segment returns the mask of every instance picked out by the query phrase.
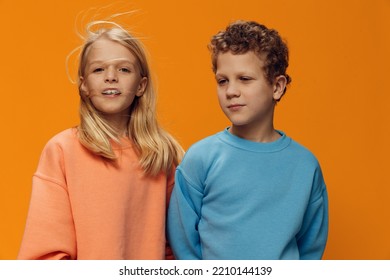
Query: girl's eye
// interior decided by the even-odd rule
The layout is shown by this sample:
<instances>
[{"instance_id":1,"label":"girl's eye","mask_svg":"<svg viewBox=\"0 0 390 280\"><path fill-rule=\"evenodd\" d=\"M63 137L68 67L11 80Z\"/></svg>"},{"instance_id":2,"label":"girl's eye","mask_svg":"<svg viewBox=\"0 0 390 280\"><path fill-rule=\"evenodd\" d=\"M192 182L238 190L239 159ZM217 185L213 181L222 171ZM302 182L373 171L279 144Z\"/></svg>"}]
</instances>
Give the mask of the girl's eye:
<instances>
[{"instance_id":1,"label":"girl's eye","mask_svg":"<svg viewBox=\"0 0 390 280\"><path fill-rule=\"evenodd\" d=\"M103 68L96 68L93 70L93 74L94 73L102 72L103 70Z\"/></svg>"}]
</instances>

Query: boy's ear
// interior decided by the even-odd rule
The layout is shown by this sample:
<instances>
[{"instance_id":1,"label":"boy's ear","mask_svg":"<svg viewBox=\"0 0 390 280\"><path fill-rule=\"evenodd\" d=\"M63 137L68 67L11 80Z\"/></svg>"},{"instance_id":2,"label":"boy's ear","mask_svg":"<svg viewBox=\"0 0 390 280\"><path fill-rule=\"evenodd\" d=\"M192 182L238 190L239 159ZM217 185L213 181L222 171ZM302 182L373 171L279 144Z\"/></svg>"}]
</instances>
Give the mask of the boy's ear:
<instances>
[{"instance_id":1,"label":"boy's ear","mask_svg":"<svg viewBox=\"0 0 390 280\"><path fill-rule=\"evenodd\" d=\"M275 78L274 86L274 90L273 95L274 100L280 100L283 95L284 94L287 82L287 80L285 76L283 75L281 75Z\"/></svg>"},{"instance_id":2,"label":"boy's ear","mask_svg":"<svg viewBox=\"0 0 390 280\"><path fill-rule=\"evenodd\" d=\"M146 88L148 82L148 78L146 77L142 77L142 78L139 84L136 95L137 96L139 97L143 95Z\"/></svg>"}]
</instances>

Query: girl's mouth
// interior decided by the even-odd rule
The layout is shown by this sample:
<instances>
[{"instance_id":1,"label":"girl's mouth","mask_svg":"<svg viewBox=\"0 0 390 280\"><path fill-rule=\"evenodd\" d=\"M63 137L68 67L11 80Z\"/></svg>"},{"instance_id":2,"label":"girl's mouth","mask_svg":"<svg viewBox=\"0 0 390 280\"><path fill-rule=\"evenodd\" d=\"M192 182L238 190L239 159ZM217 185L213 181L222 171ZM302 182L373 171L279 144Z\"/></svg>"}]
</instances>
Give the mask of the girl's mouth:
<instances>
[{"instance_id":1,"label":"girl's mouth","mask_svg":"<svg viewBox=\"0 0 390 280\"><path fill-rule=\"evenodd\" d=\"M108 89L106 90L105 90L101 93L104 95L118 95L122 93L118 90L116 89Z\"/></svg>"}]
</instances>

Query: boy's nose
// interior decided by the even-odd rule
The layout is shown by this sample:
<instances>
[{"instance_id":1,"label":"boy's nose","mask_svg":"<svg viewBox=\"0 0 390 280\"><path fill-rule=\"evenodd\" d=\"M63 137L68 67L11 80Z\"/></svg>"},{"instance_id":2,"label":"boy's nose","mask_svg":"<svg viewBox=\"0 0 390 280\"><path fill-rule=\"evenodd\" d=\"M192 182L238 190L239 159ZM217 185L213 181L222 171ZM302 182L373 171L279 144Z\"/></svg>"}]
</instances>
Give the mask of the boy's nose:
<instances>
[{"instance_id":1,"label":"boy's nose","mask_svg":"<svg viewBox=\"0 0 390 280\"><path fill-rule=\"evenodd\" d=\"M227 88L226 91L226 96L229 98L237 97L240 96L240 92L239 90L234 84L230 83Z\"/></svg>"}]
</instances>

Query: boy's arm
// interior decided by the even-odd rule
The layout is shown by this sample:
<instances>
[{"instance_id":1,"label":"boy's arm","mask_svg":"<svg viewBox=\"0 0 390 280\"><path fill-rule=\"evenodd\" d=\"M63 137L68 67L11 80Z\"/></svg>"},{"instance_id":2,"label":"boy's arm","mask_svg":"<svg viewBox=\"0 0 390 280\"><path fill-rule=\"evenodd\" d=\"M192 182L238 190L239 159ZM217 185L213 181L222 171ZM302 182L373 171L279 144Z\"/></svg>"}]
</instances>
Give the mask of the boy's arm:
<instances>
[{"instance_id":1,"label":"boy's arm","mask_svg":"<svg viewBox=\"0 0 390 280\"><path fill-rule=\"evenodd\" d=\"M167 222L168 239L172 248L176 259L202 259L200 244L200 240L198 230L198 225L200 218L200 211L203 193L186 180L179 167L175 178L175 186L173 190L168 211L168 224Z\"/></svg>"},{"instance_id":2,"label":"boy's arm","mask_svg":"<svg viewBox=\"0 0 390 280\"><path fill-rule=\"evenodd\" d=\"M306 211L302 225L302 227L298 235L298 245L300 253L300 259L305 260L320 260L324 252L327 240L328 232L328 199L326 187L322 177L321 170L318 168L315 176L313 190L312 199Z\"/></svg>"}]
</instances>

